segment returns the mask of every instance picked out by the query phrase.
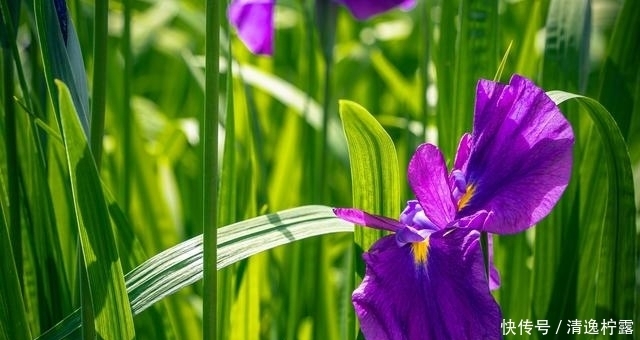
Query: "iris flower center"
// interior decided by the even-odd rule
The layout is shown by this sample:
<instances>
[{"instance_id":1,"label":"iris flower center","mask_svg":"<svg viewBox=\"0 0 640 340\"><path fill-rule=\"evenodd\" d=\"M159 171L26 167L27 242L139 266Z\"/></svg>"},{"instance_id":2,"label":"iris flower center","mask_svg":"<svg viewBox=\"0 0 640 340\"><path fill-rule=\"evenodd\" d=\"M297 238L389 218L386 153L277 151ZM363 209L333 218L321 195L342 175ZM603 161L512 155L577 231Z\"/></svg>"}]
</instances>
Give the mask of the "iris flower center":
<instances>
[{"instance_id":1,"label":"iris flower center","mask_svg":"<svg viewBox=\"0 0 640 340\"><path fill-rule=\"evenodd\" d=\"M473 184L469 184L466 188L466 192L461 196L458 202L458 211L462 210L462 209L468 205L475 191L475 187Z\"/></svg>"},{"instance_id":2,"label":"iris flower center","mask_svg":"<svg viewBox=\"0 0 640 340\"><path fill-rule=\"evenodd\" d=\"M415 264L423 264L426 262L428 254L429 248L429 240L427 237L424 241L418 242L413 242L411 245Z\"/></svg>"}]
</instances>

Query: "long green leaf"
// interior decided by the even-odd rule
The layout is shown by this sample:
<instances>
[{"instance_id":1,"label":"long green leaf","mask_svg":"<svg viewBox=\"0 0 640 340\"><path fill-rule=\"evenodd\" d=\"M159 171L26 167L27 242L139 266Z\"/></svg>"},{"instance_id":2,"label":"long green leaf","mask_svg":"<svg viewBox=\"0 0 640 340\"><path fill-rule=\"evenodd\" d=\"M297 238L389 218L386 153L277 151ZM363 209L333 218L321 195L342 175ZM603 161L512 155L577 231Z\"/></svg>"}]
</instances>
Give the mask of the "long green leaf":
<instances>
[{"instance_id":1,"label":"long green leaf","mask_svg":"<svg viewBox=\"0 0 640 340\"><path fill-rule=\"evenodd\" d=\"M368 111L361 106L353 102L341 100L339 104L339 110L343 125L348 147L351 167L353 206L368 212L390 217L398 216L400 212L400 180L398 159L393 141L380 124ZM354 235L354 240L357 247L355 253L356 282L364 276L364 265L360 257L363 251L367 249L377 240L383 236L385 232L367 228L356 228ZM354 280L353 285L357 284Z\"/></svg>"},{"instance_id":2,"label":"long green leaf","mask_svg":"<svg viewBox=\"0 0 640 340\"><path fill-rule=\"evenodd\" d=\"M572 124L576 139L572 176L572 179L557 206L550 215L538 224L534 231L535 237L532 277L529 293L532 299L524 304L531 304L531 317L535 320L546 319L552 324L568 318L582 318L586 319L595 317L595 312L584 308L590 299L584 287L593 279L594 271L581 266L585 257L582 253L587 251L596 239L595 235L588 236L595 223L581 223L587 214L592 214L596 219L600 216L598 208L604 205L595 201L591 210L580 212L580 202L594 198L585 182L592 168L586 164L596 151L588 152L589 148L594 147L600 150L598 143L589 143L589 134L592 128L591 122L579 115L577 103L565 104L563 111ZM542 86L546 88L560 88L572 91L584 91L586 82L589 36L591 18L589 0L574 0L568 1L554 0L550 2L545 27L546 34L542 74ZM597 177L592 179L591 183L595 182ZM569 339L574 337L568 334Z\"/></svg>"},{"instance_id":3,"label":"long green leaf","mask_svg":"<svg viewBox=\"0 0 640 340\"><path fill-rule=\"evenodd\" d=\"M294 85L274 75L248 64L239 64L233 63L234 72L233 77L241 77L245 83L251 85L264 91L292 109L307 120L307 123L317 130L321 129L322 125L322 109L319 103ZM339 122L334 117L329 117L328 140L330 151L340 159L346 161L345 142L340 130ZM203 71L204 63L201 57L185 54L184 57L191 71L201 87L204 91L204 75ZM227 63L225 58L220 57L220 72L223 73L227 72Z\"/></svg>"},{"instance_id":4,"label":"long green leaf","mask_svg":"<svg viewBox=\"0 0 640 340\"><path fill-rule=\"evenodd\" d=\"M458 136L462 135L465 131L470 131L473 116L476 82L481 78L490 79L495 73L498 67L499 57L497 48L498 42L498 2L493 0L464 0L460 2L459 16L461 25L457 41L457 50L453 97L446 99L453 102L453 111L449 113L453 124L453 130L448 132L453 134L451 138L443 141L447 146L446 150L455 150ZM453 152L444 154L453 155Z\"/></svg>"},{"instance_id":5,"label":"long green leaf","mask_svg":"<svg viewBox=\"0 0 640 340\"><path fill-rule=\"evenodd\" d=\"M0 261L0 270L3 274L3 278L0 282L0 339L27 339L31 337L29 326L21 288L15 263L13 253L6 221L5 205L3 204L4 200L0 200L0 246L3 249ZM0 191L4 196L4 190L0 190Z\"/></svg>"},{"instance_id":6,"label":"long green leaf","mask_svg":"<svg viewBox=\"0 0 640 340\"><path fill-rule=\"evenodd\" d=\"M557 84L568 90L584 92L586 88L589 64L589 36L591 29L591 0L556 0L551 2L546 23L546 33L543 78L545 84L549 85L552 80L556 82L562 80L563 84Z\"/></svg>"},{"instance_id":7,"label":"long green leaf","mask_svg":"<svg viewBox=\"0 0 640 340\"><path fill-rule=\"evenodd\" d=\"M217 269L219 270L253 255L275 247L315 236L341 232L353 232L353 225L335 217L331 208L324 206L303 206L238 222L218 229L218 248ZM203 251L202 234L161 252L148 260L126 275L126 284L131 304L131 312L138 314L161 299L200 280L203 274ZM39 340L63 339L78 330L81 324L78 310L38 338Z\"/></svg>"},{"instance_id":8,"label":"long green leaf","mask_svg":"<svg viewBox=\"0 0 640 340\"><path fill-rule=\"evenodd\" d=\"M34 0L38 41L40 45L45 74L45 78L51 99L54 103L54 107L57 107L58 94L56 92L57 87L54 83L54 79L60 79L67 85L85 134L89 137L89 102L88 89L82 56L76 31L70 18L67 24L68 30L68 35L66 43L61 33L53 1L44 1Z\"/></svg>"},{"instance_id":9,"label":"long green leaf","mask_svg":"<svg viewBox=\"0 0 640 340\"><path fill-rule=\"evenodd\" d=\"M349 150L351 169L353 193L353 206L368 212L394 218L400 214L400 179L398 161L393 141L374 117L363 107L353 102L340 100L340 114L343 124ZM355 242L365 250L383 235L381 231L358 228L355 232Z\"/></svg>"},{"instance_id":10,"label":"long green leaf","mask_svg":"<svg viewBox=\"0 0 640 340\"><path fill-rule=\"evenodd\" d=\"M596 239L594 246L583 251L581 260L586 261L593 272L581 274L579 282L592 285L594 295L586 297L578 302L578 310L591 310L596 318L621 320L634 318L637 323L638 316L634 315L637 298L635 270L638 264L636 254L636 231L635 220L636 208L634 200L634 187L629 154L622 134L611 114L598 102L593 99L561 91L550 91L549 96L558 104L574 98L589 114L603 141L603 159L607 169L607 195L605 199L606 209L601 221L595 225L598 229L581 231L589 238ZM588 197L588 201L601 201L603 196ZM586 203L586 210L593 204Z\"/></svg>"},{"instance_id":11,"label":"long green leaf","mask_svg":"<svg viewBox=\"0 0 640 340\"><path fill-rule=\"evenodd\" d=\"M640 75L640 66L637 53L640 47L640 1L625 1L621 9L610 41L608 45L608 51L601 74L601 84L598 100L610 111L620 128L629 145L632 158L640 159L640 117L633 115L633 109L638 107L640 99L638 95L638 82Z\"/></svg>"},{"instance_id":12,"label":"long green leaf","mask_svg":"<svg viewBox=\"0 0 640 340\"><path fill-rule=\"evenodd\" d=\"M90 293L92 310L95 317L95 330L103 339L134 339L134 329L132 316L128 308L129 303L124 282L123 273L110 221L109 214L97 169L89 150L88 142L83 132L68 89L62 82L56 81L58 87L62 136L64 142L74 201L75 221L80 237L80 241L85 267Z\"/></svg>"}]
</instances>

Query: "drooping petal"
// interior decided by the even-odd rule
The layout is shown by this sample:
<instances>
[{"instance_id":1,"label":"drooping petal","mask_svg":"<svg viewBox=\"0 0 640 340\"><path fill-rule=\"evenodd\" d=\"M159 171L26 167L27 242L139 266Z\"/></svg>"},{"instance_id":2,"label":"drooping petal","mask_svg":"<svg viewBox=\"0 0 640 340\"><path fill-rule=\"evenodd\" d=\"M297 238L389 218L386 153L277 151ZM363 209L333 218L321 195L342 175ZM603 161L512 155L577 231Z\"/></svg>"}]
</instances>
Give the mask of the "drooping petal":
<instances>
[{"instance_id":1,"label":"drooping petal","mask_svg":"<svg viewBox=\"0 0 640 340\"><path fill-rule=\"evenodd\" d=\"M426 229L419 230L409 226L404 227L406 228L401 229L395 234L396 238L396 243L400 246L411 243L424 241L434 231Z\"/></svg>"},{"instance_id":2,"label":"drooping petal","mask_svg":"<svg viewBox=\"0 0 640 340\"><path fill-rule=\"evenodd\" d=\"M484 80L480 81L477 89L473 141L466 172L468 183L474 186L473 194L457 217L483 209L495 213L493 223L484 225L484 231L501 234L519 232L531 226L547 215L560 197L568 183L571 170L574 136L570 125L553 102L544 92L528 79L515 75L508 86Z\"/></svg>"},{"instance_id":3,"label":"drooping petal","mask_svg":"<svg viewBox=\"0 0 640 340\"><path fill-rule=\"evenodd\" d=\"M422 144L417 149L409 163L408 170L408 179L409 183L428 219L440 228L444 228L451 221L455 215L456 210L453 200L448 182L447 170L443 155L437 147L431 144Z\"/></svg>"},{"instance_id":4,"label":"drooping petal","mask_svg":"<svg viewBox=\"0 0 640 340\"><path fill-rule=\"evenodd\" d=\"M387 217L380 216L367 213L358 209L348 208L334 208L333 211L336 216L344 220L357 224L377 229L396 232L405 227L402 223Z\"/></svg>"},{"instance_id":5,"label":"drooping petal","mask_svg":"<svg viewBox=\"0 0 640 340\"><path fill-rule=\"evenodd\" d=\"M228 12L228 17L231 24L236 28L239 37L251 52L255 54L259 54L272 55L273 51L274 21L275 0L235 0L229 5Z\"/></svg>"},{"instance_id":6,"label":"drooping petal","mask_svg":"<svg viewBox=\"0 0 640 340\"><path fill-rule=\"evenodd\" d=\"M415 6L416 0L336 0L337 2L342 4L347 7L356 19L360 20L364 20L392 9L396 7L400 7L405 10L407 10Z\"/></svg>"},{"instance_id":7,"label":"drooping petal","mask_svg":"<svg viewBox=\"0 0 640 340\"><path fill-rule=\"evenodd\" d=\"M369 252L363 255L367 267L364 279L353 295L353 302L363 333L368 340L425 339L500 339L501 311L490 293L484 270L477 232L466 229L458 228L437 231L430 235L426 263L416 264L411 249L411 244L399 248L392 236L384 237L374 244Z\"/></svg>"},{"instance_id":8,"label":"drooping petal","mask_svg":"<svg viewBox=\"0 0 640 340\"><path fill-rule=\"evenodd\" d=\"M489 211L483 210L473 212L475 213L471 215L465 216L459 219L455 220L452 224L452 226L462 228L466 228L476 230L485 230L485 225L489 225L493 223L494 213Z\"/></svg>"}]
</instances>

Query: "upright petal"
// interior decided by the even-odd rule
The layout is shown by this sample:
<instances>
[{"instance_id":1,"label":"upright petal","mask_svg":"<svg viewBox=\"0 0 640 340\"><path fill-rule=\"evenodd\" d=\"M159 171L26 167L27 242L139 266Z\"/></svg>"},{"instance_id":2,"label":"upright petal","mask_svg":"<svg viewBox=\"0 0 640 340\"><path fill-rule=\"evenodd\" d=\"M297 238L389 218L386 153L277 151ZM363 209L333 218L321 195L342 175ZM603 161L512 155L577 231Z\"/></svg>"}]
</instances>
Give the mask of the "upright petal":
<instances>
[{"instance_id":1,"label":"upright petal","mask_svg":"<svg viewBox=\"0 0 640 340\"><path fill-rule=\"evenodd\" d=\"M508 86L484 80L479 81L477 91L473 139L466 174L468 183L474 187L473 195L457 217L483 209L495 213L493 223L484 225L484 230L493 233L513 233L521 231L531 226L547 215L558 200L568 184L571 170L574 136L570 125L553 102L544 92L528 79L515 75Z\"/></svg>"},{"instance_id":2,"label":"upright petal","mask_svg":"<svg viewBox=\"0 0 640 340\"><path fill-rule=\"evenodd\" d=\"M334 208L333 211L336 216L344 220L357 224L362 225L376 229L391 231L396 232L405 227L405 225L393 219L367 213L358 209L346 208Z\"/></svg>"},{"instance_id":3,"label":"upright petal","mask_svg":"<svg viewBox=\"0 0 640 340\"><path fill-rule=\"evenodd\" d=\"M428 230L436 230L441 229L428 219L422 207L417 200L409 200L405 208L400 215L399 221L403 224L409 226L413 227L417 229Z\"/></svg>"},{"instance_id":4,"label":"upright petal","mask_svg":"<svg viewBox=\"0 0 640 340\"><path fill-rule=\"evenodd\" d=\"M407 10L415 6L416 0L336 0L337 2L342 4L347 7L357 20L364 20L392 9L396 7L400 7L403 9Z\"/></svg>"},{"instance_id":5,"label":"upright petal","mask_svg":"<svg viewBox=\"0 0 640 340\"><path fill-rule=\"evenodd\" d=\"M417 149L409 163L408 170L408 179L409 183L428 219L440 228L444 228L448 223L452 221L456 211L448 181L447 168L442 154L436 146L429 144L422 144Z\"/></svg>"},{"instance_id":6,"label":"upright petal","mask_svg":"<svg viewBox=\"0 0 640 340\"><path fill-rule=\"evenodd\" d=\"M235 0L229 5L228 12L228 18L232 25L236 28L239 37L251 52L255 54L260 54L271 55L273 51L274 19L275 0Z\"/></svg>"},{"instance_id":7,"label":"upright petal","mask_svg":"<svg viewBox=\"0 0 640 340\"><path fill-rule=\"evenodd\" d=\"M384 237L373 245L370 251L363 256L367 267L365 277L362 283L353 294L353 302L363 333L368 340L403 339L500 339L501 311L490 293L483 267L483 263L477 232L466 229L458 228L438 231L430 235L426 263L416 264L409 244L399 248L392 236Z\"/></svg>"},{"instance_id":8,"label":"upright petal","mask_svg":"<svg viewBox=\"0 0 640 340\"><path fill-rule=\"evenodd\" d=\"M465 172L468 161L470 154L473 139L471 135L465 132L460 140L456 154L453 168Z\"/></svg>"}]
</instances>

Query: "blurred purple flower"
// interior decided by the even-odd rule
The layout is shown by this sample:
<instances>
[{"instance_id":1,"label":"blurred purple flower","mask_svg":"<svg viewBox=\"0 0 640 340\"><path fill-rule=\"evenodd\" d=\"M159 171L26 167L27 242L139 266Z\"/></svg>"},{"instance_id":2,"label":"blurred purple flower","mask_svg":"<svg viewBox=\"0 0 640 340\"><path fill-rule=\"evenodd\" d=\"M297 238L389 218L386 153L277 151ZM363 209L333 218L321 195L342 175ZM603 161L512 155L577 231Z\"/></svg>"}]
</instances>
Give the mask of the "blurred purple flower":
<instances>
[{"instance_id":1,"label":"blurred purple flower","mask_svg":"<svg viewBox=\"0 0 640 340\"><path fill-rule=\"evenodd\" d=\"M230 22L236 29L240 38L250 51L255 54L262 54L271 55L273 52L274 18L275 0L234 0L230 5L228 9L228 17Z\"/></svg>"},{"instance_id":2,"label":"blurred purple flower","mask_svg":"<svg viewBox=\"0 0 640 340\"><path fill-rule=\"evenodd\" d=\"M416 0L335 0L336 2L341 4L348 8L355 18L359 20L365 20L371 17L398 7L407 10L412 8L416 5Z\"/></svg>"},{"instance_id":3,"label":"blurred purple flower","mask_svg":"<svg viewBox=\"0 0 640 340\"><path fill-rule=\"evenodd\" d=\"M481 231L500 234L516 233L527 229L546 216L557 202L567 185L570 177L574 136L570 125L550 98L528 79L514 75L508 85L485 80L480 80L477 87L473 133L462 136L451 172L447 171L443 155L436 146L429 144L420 145L408 165L408 180L418 200L409 201L398 221L353 209L333 209L337 216L354 223L395 233L377 241L363 257L367 268L363 283L353 292L353 303L366 339L501 339L501 311L491 294L485 273L479 237Z\"/></svg>"},{"instance_id":4,"label":"blurred purple flower","mask_svg":"<svg viewBox=\"0 0 640 340\"><path fill-rule=\"evenodd\" d=\"M253 54L272 55L273 51L274 21L275 0L233 0L228 9L228 17L230 22L236 29L240 38ZM409 9L415 6L415 0L334 0L349 9L357 19L364 20L381 13L397 7L404 9ZM328 1L326 0L316 0L319 1Z\"/></svg>"}]
</instances>

